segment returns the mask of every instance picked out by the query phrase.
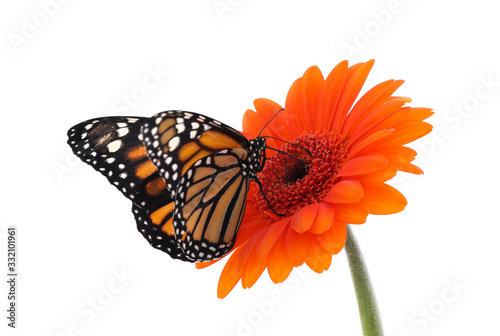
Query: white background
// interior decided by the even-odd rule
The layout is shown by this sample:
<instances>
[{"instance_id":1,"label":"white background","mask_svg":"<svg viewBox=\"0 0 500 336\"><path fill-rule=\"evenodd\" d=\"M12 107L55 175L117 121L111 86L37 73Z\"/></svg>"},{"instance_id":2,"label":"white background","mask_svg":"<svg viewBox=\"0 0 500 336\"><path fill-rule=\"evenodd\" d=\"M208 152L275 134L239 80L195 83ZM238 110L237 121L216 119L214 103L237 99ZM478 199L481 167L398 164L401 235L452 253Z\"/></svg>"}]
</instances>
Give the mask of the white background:
<instances>
[{"instance_id":1,"label":"white background","mask_svg":"<svg viewBox=\"0 0 500 336\"><path fill-rule=\"evenodd\" d=\"M73 125L90 118L115 114L149 116L166 109L183 109L204 113L240 129L242 115L255 98L264 97L283 104L290 84L311 65L318 65L325 75L340 61L347 58L352 63L377 59L363 91L387 78L407 80L397 94L413 97L412 106L432 107L437 114L430 119L436 131L413 146L421 153L417 163L425 170L425 176L402 176L393 183L410 201L405 211L393 216L370 216L367 223L353 228L363 250L377 294L387 336L440 335L498 335L499 271L498 167L498 137L500 97L500 75L498 37L500 26L497 9L491 1L294 1L237 0L173 1L29 1L3 2L0 9L2 59L0 65L2 215L0 233L1 243L0 328L10 335L199 335L361 335L359 316L344 252L334 257L330 270L318 275L303 268L296 269L284 284L273 285L266 272L251 290L242 290L239 284L225 300L216 299L216 287L223 263L201 271L151 248L136 230L130 202L89 166L77 161L66 144L66 131ZM18 229L18 329L7 328L6 227L14 224ZM140 85L151 69L162 73L155 89L141 90ZM127 107L121 97L138 91L145 92ZM91 308L92 298L98 306Z\"/></svg>"}]
</instances>

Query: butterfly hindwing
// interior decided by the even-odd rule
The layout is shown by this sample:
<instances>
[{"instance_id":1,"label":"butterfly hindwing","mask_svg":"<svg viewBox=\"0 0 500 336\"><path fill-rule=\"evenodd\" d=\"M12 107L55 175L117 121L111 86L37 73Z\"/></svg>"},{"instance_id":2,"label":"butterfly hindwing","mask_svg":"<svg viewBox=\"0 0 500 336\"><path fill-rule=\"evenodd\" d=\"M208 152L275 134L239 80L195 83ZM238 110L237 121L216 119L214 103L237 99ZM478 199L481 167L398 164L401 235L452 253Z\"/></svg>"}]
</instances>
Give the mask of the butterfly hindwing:
<instances>
[{"instance_id":1,"label":"butterfly hindwing","mask_svg":"<svg viewBox=\"0 0 500 336\"><path fill-rule=\"evenodd\" d=\"M222 150L196 161L186 172L181 179L176 192L173 225L177 243L181 248L186 256L195 261L206 261L219 258L231 250L234 244L235 238L243 217L246 198L249 186L249 180L245 161L248 155L246 150L239 148Z\"/></svg>"},{"instance_id":2,"label":"butterfly hindwing","mask_svg":"<svg viewBox=\"0 0 500 336\"><path fill-rule=\"evenodd\" d=\"M172 221L174 207L173 202L169 203L155 210L143 208L134 203L132 209L132 211L136 220L138 230L150 244L153 247L169 254L172 258L190 262L190 259L186 257L181 249L176 243Z\"/></svg>"},{"instance_id":3,"label":"butterfly hindwing","mask_svg":"<svg viewBox=\"0 0 500 336\"><path fill-rule=\"evenodd\" d=\"M206 116L192 112L180 111L166 111L157 114L147 121L142 128L142 134L149 156L157 167L167 183L167 188L175 195L177 183L192 164L202 158L212 154L217 151L228 148L247 148L248 140L238 132L232 128Z\"/></svg>"}]
</instances>

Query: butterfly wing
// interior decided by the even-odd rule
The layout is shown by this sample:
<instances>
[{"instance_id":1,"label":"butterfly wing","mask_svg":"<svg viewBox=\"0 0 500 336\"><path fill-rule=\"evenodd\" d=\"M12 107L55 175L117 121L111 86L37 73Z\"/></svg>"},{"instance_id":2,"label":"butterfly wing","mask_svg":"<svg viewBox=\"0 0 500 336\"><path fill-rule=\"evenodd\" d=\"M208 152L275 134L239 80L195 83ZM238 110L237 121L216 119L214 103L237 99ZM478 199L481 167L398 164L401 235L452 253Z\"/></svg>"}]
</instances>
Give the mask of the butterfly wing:
<instances>
[{"instance_id":1,"label":"butterfly wing","mask_svg":"<svg viewBox=\"0 0 500 336\"><path fill-rule=\"evenodd\" d=\"M174 205L173 201L157 209L148 209L141 207L134 203L133 204L132 211L134 214L139 232L144 236L153 247L169 254L172 258L187 261L191 261L191 259L186 257L182 250L177 244L175 238L172 220L173 216Z\"/></svg>"},{"instance_id":2,"label":"butterfly wing","mask_svg":"<svg viewBox=\"0 0 500 336\"><path fill-rule=\"evenodd\" d=\"M144 190L146 181L156 169L152 163L148 168L148 160L145 148L139 138L140 128L147 118L109 117L92 119L81 123L68 130L68 142L75 155L106 177L108 181L124 194L129 199L136 201L136 193L140 190ZM137 175L136 170L142 173Z\"/></svg>"},{"instance_id":3,"label":"butterfly wing","mask_svg":"<svg viewBox=\"0 0 500 336\"><path fill-rule=\"evenodd\" d=\"M173 201L163 179L158 172L157 168L148 157L146 148L140 139L140 129L148 118L132 117L106 117L88 120L73 127L68 131L68 143L76 155L106 177L108 181L133 202L133 211L137 224L137 228L153 247L157 248L167 253L174 258L186 260L181 250L174 241L173 229L171 220L173 213Z\"/></svg>"},{"instance_id":4,"label":"butterfly wing","mask_svg":"<svg viewBox=\"0 0 500 336\"><path fill-rule=\"evenodd\" d=\"M185 255L193 261L207 261L221 257L230 251L234 244L235 238L244 214L245 202L249 186L249 181L246 163L248 152L240 148L234 148L220 151L200 159L190 166L184 175L180 180L176 192L173 222L177 244L181 247Z\"/></svg>"},{"instance_id":5,"label":"butterfly wing","mask_svg":"<svg viewBox=\"0 0 500 336\"><path fill-rule=\"evenodd\" d=\"M206 116L192 112L180 111L166 111L157 114L144 123L142 130L143 141L147 149L148 155L159 169L167 184L167 188L175 195L177 184L180 179L195 162L220 150L231 148L248 148L248 140L234 129L220 122Z\"/></svg>"}]
</instances>

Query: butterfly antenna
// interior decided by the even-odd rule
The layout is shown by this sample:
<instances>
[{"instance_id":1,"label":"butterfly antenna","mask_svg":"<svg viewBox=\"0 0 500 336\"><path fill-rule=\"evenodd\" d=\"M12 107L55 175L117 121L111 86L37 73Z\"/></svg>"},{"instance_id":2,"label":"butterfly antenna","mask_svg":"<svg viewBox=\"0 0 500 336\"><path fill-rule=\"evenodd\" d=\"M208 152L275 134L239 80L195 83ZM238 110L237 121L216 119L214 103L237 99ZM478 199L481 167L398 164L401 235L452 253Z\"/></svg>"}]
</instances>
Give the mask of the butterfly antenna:
<instances>
[{"instance_id":1,"label":"butterfly antenna","mask_svg":"<svg viewBox=\"0 0 500 336\"><path fill-rule=\"evenodd\" d=\"M277 149L272 147L266 146L265 147L266 149L270 149L275 151L279 153L284 156L288 156L298 161L303 162L305 161L288 153ZM285 161L286 163L286 160Z\"/></svg>"},{"instance_id":2,"label":"butterfly antenna","mask_svg":"<svg viewBox=\"0 0 500 336\"><path fill-rule=\"evenodd\" d=\"M276 140L281 141L288 144L292 146L298 147L304 150L308 153L309 156L312 156L311 152L306 148L302 146L295 143L291 142L278 138L270 136L264 136L264 138L270 138ZM274 148L269 148L272 149Z\"/></svg>"},{"instance_id":3,"label":"butterfly antenna","mask_svg":"<svg viewBox=\"0 0 500 336\"><path fill-rule=\"evenodd\" d=\"M259 134L258 137L260 137L262 132L263 132L263 131L269 124L272 120L276 118L279 113L285 109L281 108L268 122L264 125Z\"/></svg>"}]
</instances>

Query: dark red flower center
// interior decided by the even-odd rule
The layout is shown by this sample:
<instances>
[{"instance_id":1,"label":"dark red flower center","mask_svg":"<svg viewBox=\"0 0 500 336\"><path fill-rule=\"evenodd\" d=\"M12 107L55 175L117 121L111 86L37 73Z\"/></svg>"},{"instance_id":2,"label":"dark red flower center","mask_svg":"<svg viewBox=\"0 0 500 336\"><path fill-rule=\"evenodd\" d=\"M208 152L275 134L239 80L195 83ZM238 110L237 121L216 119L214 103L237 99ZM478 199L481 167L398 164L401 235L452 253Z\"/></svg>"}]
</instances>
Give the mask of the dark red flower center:
<instances>
[{"instance_id":1,"label":"dark red flower center","mask_svg":"<svg viewBox=\"0 0 500 336\"><path fill-rule=\"evenodd\" d=\"M270 212L269 205L276 213L288 216L292 215L306 205L322 201L335 182L338 173L342 167L347 157L347 150L342 135L330 133L304 134L299 137L291 144L286 144L267 161L263 170L259 175L259 179L262 184L265 197L261 194L260 190L256 191L255 198L260 210Z\"/></svg>"}]
</instances>

